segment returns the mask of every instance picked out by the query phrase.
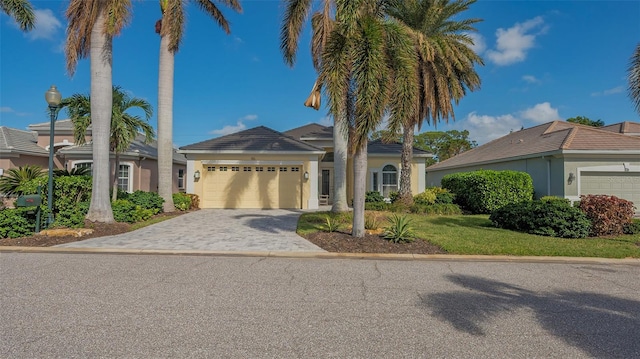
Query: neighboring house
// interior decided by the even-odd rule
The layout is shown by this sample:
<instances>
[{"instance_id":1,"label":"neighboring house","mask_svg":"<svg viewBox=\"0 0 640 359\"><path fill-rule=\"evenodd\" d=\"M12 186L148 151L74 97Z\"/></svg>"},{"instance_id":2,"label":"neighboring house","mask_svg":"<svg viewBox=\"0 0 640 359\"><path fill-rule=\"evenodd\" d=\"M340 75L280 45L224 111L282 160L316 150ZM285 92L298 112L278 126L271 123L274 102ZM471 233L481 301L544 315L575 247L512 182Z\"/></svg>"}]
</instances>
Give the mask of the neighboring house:
<instances>
[{"instance_id":1,"label":"neighboring house","mask_svg":"<svg viewBox=\"0 0 640 359\"><path fill-rule=\"evenodd\" d=\"M333 128L311 124L282 133L263 126L181 147L179 152L187 156L187 192L200 195L200 208L283 208L316 209L320 205L330 204L333 196ZM369 143L367 190L375 190L388 197L389 193L398 190L401 150L401 144L383 144L377 140ZM413 194L424 191L425 158L433 155L415 148L412 172ZM350 158L347 173L347 195L349 202L353 197L353 173Z\"/></svg>"},{"instance_id":2,"label":"neighboring house","mask_svg":"<svg viewBox=\"0 0 640 359\"><path fill-rule=\"evenodd\" d=\"M514 132L427 168L427 183L431 186L439 186L442 179L447 174L485 169L492 170L515 170L529 173L533 180L536 198L548 195L563 197L573 200L578 200L580 195L595 194L614 195L634 202L640 211L640 123L628 122L597 128L561 121L552 122Z\"/></svg>"},{"instance_id":3,"label":"neighboring house","mask_svg":"<svg viewBox=\"0 0 640 359\"><path fill-rule=\"evenodd\" d=\"M37 165L43 168L48 169L50 133L50 122L28 125L29 131L0 127L0 169L4 170L26 165ZM126 152L120 154L120 162L118 174L118 186L121 190L132 192L136 190L151 191L157 191L158 182L157 159L157 143L144 144L144 136L140 135L133 142ZM86 167L91 168L92 158L91 129L87 129L86 145L78 145L74 144L73 125L70 119L56 121L54 131L54 167L60 169L65 168L70 170L76 167ZM173 180L173 192L184 191L185 187L186 160L183 154L174 153ZM112 163L115 157L111 154Z\"/></svg>"}]
</instances>

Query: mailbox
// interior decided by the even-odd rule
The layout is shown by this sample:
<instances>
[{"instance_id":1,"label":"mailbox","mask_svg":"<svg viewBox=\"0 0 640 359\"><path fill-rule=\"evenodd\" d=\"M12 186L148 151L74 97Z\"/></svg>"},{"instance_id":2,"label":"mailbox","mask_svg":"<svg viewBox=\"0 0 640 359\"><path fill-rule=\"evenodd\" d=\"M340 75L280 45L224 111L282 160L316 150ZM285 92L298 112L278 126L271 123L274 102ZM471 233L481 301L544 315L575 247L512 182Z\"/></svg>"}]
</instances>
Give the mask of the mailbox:
<instances>
[{"instance_id":1,"label":"mailbox","mask_svg":"<svg viewBox=\"0 0 640 359\"><path fill-rule=\"evenodd\" d=\"M33 195L27 195L19 196L16 201L15 205L17 206L15 207L27 207L40 206L42 202L41 197L41 195L35 194Z\"/></svg>"}]
</instances>

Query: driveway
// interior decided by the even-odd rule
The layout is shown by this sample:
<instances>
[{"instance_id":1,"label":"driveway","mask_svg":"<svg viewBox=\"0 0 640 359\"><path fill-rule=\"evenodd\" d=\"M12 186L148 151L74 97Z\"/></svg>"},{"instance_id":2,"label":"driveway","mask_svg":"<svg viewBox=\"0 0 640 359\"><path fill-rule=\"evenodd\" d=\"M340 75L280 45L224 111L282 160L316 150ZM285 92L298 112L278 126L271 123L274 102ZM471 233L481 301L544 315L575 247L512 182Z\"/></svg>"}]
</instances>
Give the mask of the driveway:
<instances>
[{"instance_id":1,"label":"driveway","mask_svg":"<svg viewBox=\"0 0 640 359\"><path fill-rule=\"evenodd\" d=\"M287 210L258 210L246 209L238 210L205 209L189 213L134 231L119 235L95 238L61 245L56 247L81 248L111 248L189 250L238 251L325 251L296 234L297 221L302 212Z\"/></svg>"}]
</instances>

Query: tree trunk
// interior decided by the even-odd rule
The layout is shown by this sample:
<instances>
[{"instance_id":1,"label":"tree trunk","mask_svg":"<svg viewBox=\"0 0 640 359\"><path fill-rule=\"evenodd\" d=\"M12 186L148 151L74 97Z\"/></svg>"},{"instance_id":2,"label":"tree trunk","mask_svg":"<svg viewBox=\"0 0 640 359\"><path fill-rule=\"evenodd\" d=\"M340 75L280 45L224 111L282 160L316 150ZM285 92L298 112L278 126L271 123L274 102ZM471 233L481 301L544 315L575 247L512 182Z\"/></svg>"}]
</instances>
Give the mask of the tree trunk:
<instances>
[{"instance_id":1,"label":"tree trunk","mask_svg":"<svg viewBox=\"0 0 640 359\"><path fill-rule=\"evenodd\" d=\"M406 205L413 205L413 198L411 186L412 162L414 135L414 126L405 126L403 130L403 139L401 159L401 166L400 189L399 194L401 202Z\"/></svg>"},{"instance_id":2,"label":"tree trunk","mask_svg":"<svg viewBox=\"0 0 640 359\"><path fill-rule=\"evenodd\" d=\"M335 213L348 211L347 193L346 189L347 159L347 140L348 134L346 121L334 120L333 141L334 139L334 181L333 202L331 211Z\"/></svg>"},{"instance_id":3,"label":"tree trunk","mask_svg":"<svg viewBox=\"0 0 640 359\"><path fill-rule=\"evenodd\" d=\"M112 202L116 201L117 199L118 187L119 164L120 160L120 155L118 152L114 151L115 153L115 157L114 172L112 188Z\"/></svg>"},{"instance_id":4,"label":"tree trunk","mask_svg":"<svg viewBox=\"0 0 640 359\"><path fill-rule=\"evenodd\" d=\"M158 106L158 193L160 197L164 199L163 208L164 212L173 212L175 209L172 196L173 192L173 174L173 146L172 131L173 109L174 64L174 53L170 52L168 48L170 40L170 34L161 36L159 62Z\"/></svg>"},{"instance_id":5,"label":"tree trunk","mask_svg":"<svg viewBox=\"0 0 640 359\"><path fill-rule=\"evenodd\" d=\"M91 221L110 223L114 221L109 195L110 173L110 162L109 158L110 150L110 127L112 111L112 47L111 38L106 35L104 27L106 14L104 8L101 8L91 33L90 58L91 80L91 89L90 94L91 98L92 152L93 161L92 168L93 173L92 182L92 193L90 206L86 218Z\"/></svg>"},{"instance_id":6,"label":"tree trunk","mask_svg":"<svg viewBox=\"0 0 640 359\"><path fill-rule=\"evenodd\" d=\"M365 234L364 214L365 210L365 194L367 165L367 143L365 141L361 148L356 149L353 159L354 183L353 217L353 224L352 237L363 238Z\"/></svg>"}]
</instances>

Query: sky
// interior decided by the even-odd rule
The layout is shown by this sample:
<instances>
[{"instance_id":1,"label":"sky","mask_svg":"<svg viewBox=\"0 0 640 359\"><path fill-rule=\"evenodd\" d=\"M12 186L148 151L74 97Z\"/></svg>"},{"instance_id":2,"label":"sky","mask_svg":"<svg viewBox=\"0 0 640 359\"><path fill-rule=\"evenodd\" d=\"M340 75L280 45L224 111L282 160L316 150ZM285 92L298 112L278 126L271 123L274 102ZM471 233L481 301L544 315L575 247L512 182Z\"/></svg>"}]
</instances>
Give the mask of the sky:
<instances>
[{"instance_id":1,"label":"sky","mask_svg":"<svg viewBox=\"0 0 640 359\"><path fill-rule=\"evenodd\" d=\"M577 116L584 116L610 124L626 121L640 121L627 94L627 69L632 52L640 40L640 1L516 1L478 0L461 18L483 18L476 26L474 50L483 58L485 65L476 67L482 82L480 89L467 95L454 107L456 120L422 125L421 131L469 130L471 139L481 144L519 129ZM175 59L174 112L174 144L182 146L258 126L266 126L281 132L313 122L331 126L332 120L324 106L318 111L303 106L316 77L310 58L310 26L305 26L295 66L291 68L285 65L279 46L279 31L284 7L280 0L243 0L243 14L237 14L219 4L231 25L231 34L227 35L195 5L189 5L185 35ZM68 1L31 1L36 10L37 21L35 30L23 34L8 15L0 14L0 125L24 130L30 124L50 121L43 93L54 83L65 98L77 93L90 94L90 60L80 60L73 78L67 72L63 51L67 24L64 14ZM158 0L134 0L132 21L113 42L113 84L120 86L132 96L146 100L156 109L157 100L159 37L153 29L160 16ZM155 114L149 122L156 128ZM63 111L58 119L67 118Z\"/></svg>"}]
</instances>

